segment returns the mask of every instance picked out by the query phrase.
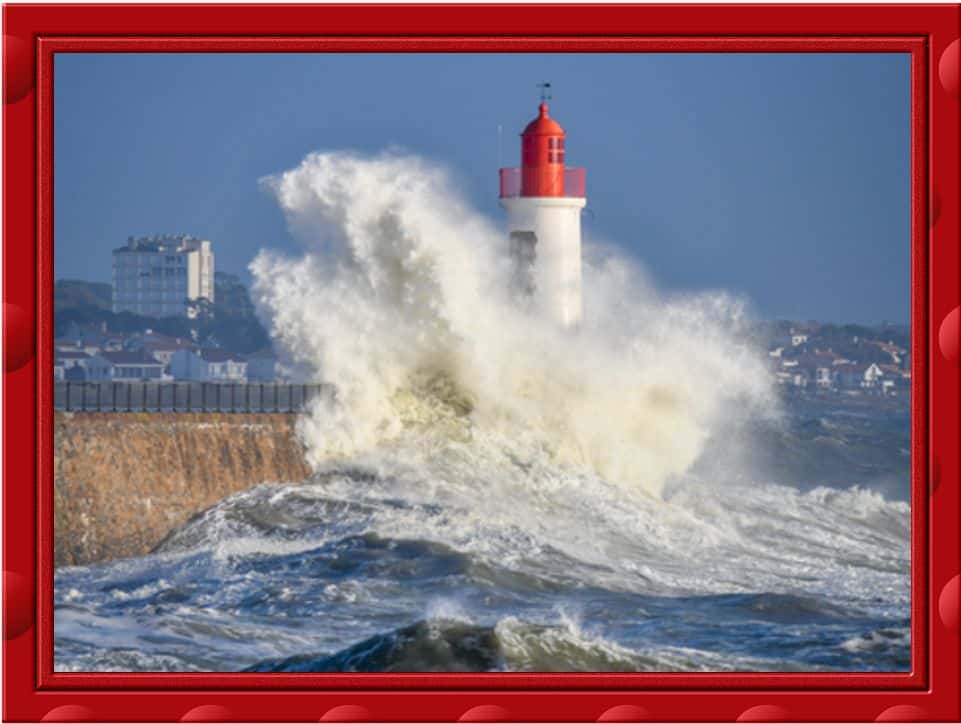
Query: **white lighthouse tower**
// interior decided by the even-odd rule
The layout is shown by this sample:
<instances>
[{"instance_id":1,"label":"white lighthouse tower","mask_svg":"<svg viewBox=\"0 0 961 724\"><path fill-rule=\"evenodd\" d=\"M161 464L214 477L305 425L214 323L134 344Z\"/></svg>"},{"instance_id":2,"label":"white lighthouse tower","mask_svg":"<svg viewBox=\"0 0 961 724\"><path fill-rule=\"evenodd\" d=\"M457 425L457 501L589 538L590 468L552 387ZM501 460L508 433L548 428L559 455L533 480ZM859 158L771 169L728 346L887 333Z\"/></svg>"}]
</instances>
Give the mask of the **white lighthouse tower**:
<instances>
[{"instance_id":1,"label":"white lighthouse tower","mask_svg":"<svg viewBox=\"0 0 961 724\"><path fill-rule=\"evenodd\" d=\"M549 116L546 96L539 105L539 116L529 123L521 135L521 167L500 169L500 203L507 210L511 257L514 263L514 286L520 293L531 296L535 306L565 327L579 325L582 315L581 236L580 215L586 204L584 168L565 168L565 130Z\"/></svg>"}]
</instances>

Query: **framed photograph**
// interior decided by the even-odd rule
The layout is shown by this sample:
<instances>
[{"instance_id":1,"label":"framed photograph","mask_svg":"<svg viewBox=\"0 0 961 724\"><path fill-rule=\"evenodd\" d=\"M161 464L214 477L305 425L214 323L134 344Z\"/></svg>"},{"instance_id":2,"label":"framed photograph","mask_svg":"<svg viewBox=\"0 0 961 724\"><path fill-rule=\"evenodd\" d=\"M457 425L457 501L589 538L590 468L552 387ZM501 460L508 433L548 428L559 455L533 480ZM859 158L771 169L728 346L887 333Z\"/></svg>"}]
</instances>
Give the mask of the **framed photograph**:
<instances>
[{"instance_id":1,"label":"framed photograph","mask_svg":"<svg viewBox=\"0 0 961 724\"><path fill-rule=\"evenodd\" d=\"M959 447L961 9L955 5L610 5L22 5L4 6L3 215L3 718L13 721L957 721L961 716L961 497Z\"/></svg>"}]
</instances>

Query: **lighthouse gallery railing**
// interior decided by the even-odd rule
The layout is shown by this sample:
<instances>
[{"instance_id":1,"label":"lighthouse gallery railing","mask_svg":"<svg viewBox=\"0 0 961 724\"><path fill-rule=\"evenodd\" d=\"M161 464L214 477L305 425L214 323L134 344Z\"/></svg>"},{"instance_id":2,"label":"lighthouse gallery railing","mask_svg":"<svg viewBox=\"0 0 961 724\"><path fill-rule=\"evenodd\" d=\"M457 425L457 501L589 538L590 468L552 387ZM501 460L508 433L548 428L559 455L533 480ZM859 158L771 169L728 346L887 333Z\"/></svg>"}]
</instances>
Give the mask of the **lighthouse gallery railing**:
<instances>
[{"instance_id":1,"label":"lighthouse gallery railing","mask_svg":"<svg viewBox=\"0 0 961 724\"><path fill-rule=\"evenodd\" d=\"M536 175L540 171L535 168L525 168L514 167L499 169L500 175L500 198L512 198L521 196L521 189L531 184L524 184L524 174L532 173ZM556 196L581 198L585 198L585 168L567 168L564 170L563 187Z\"/></svg>"}]
</instances>

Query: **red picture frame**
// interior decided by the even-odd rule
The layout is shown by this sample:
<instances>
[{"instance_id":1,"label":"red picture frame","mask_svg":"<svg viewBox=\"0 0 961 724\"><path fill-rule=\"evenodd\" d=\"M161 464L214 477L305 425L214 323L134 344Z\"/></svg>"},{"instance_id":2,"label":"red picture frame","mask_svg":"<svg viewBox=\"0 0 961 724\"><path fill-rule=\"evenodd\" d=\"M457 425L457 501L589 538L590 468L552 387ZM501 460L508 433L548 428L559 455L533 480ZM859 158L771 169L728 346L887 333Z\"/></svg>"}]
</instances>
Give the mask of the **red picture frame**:
<instances>
[{"instance_id":1,"label":"red picture frame","mask_svg":"<svg viewBox=\"0 0 961 724\"><path fill-rule=\"evenodd\" d=\"M353 5L305 6L20 5L4 7L3 254L4 263L3 490L4 719L11 721L628 721L819 721L956 721L961 719L961 634L959 627L961 552L959 461L961 370L958 359L961 291L959 147L961 10L958 5L711 6L443 6ZM53 664L52 290L53 286L53 54L79 52L486 52L902 52L911 54L912 551L912 669L909 673L417 674L136 674L54 673Z\"/></svg>"}]
</instances>

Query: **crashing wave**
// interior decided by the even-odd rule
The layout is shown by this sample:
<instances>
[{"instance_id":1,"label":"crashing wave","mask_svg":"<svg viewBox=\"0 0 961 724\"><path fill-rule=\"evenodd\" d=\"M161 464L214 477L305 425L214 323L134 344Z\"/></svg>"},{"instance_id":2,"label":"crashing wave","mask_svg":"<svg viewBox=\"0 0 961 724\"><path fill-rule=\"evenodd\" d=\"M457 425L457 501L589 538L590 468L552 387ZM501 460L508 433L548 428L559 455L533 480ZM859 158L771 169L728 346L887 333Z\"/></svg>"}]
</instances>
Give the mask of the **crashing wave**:
<instances>
[{"instance_id":1,"label":"crashing wave","mask_svg":"<svg viewBox=\"0 0 961 724\"><path fill-rule=\"evenodd\" d=\"M659 495L668 476L684 472L696 460L713 428L749 414L768 414L771 408L770 380L762 356L738 337L745 318L744 302L721 293L666 300L642 282L643 275L624 258L589 251L585 269L586 316L582 328L572 334L512 302L504 235L459 198L445 171L419 158L391 153L368 157L344 153L315 153L296 168L265 180L307 251L300 259L263 251L251 265L256 299L270 320L273 336L295 365L337 386L337 399L319 403L299 424L310 461L316 468L394 443L393 454L416 461L437 454L446 443L473 441L535 449L560 462L589 469L617 483Z\"/></svg>"}]
</instances>

